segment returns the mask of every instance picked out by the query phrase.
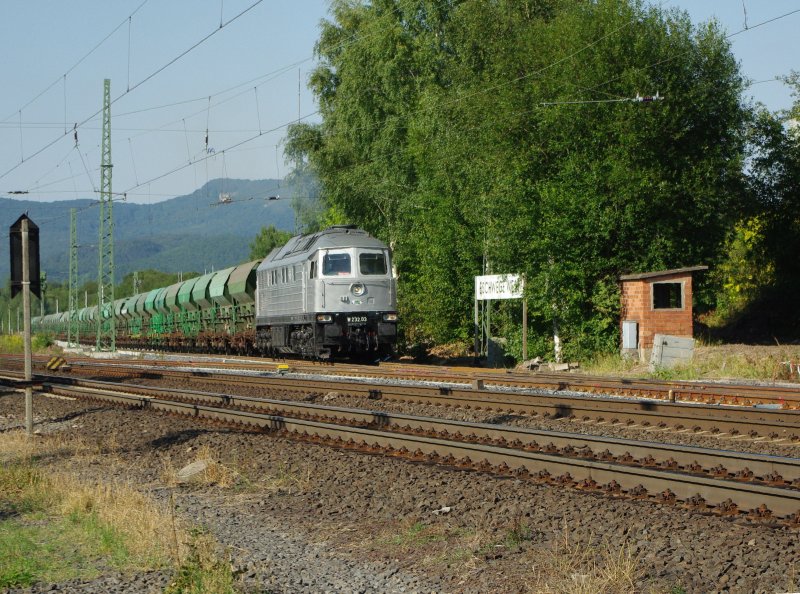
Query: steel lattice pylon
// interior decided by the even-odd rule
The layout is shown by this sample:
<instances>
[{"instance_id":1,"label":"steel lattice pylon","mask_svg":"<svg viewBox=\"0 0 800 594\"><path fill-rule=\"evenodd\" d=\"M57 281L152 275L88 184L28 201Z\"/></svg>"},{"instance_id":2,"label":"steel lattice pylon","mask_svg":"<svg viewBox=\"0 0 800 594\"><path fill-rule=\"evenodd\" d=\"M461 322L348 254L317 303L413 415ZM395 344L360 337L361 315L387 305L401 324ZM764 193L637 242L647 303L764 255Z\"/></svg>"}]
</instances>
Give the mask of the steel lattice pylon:
<instances>
[{"instance_id":1,"label":"steel lattice pylon","mask_svg":"<svg viewBox=\"0 0 800 594\"><path fill-rule=\"evenodd\" d=\"M105 79L103 98L103 121L102 125L100 203L99 247L98 296L98 307L96 315L96 350L115 351L115 328L113 319L114 297L114 265L112 178L111 147L110 79Z\"/></svg>"},{"instance_id":2,"label":"steel lattice pylon","mask_svg":"<svg viewBox=\"0 0 800 594\"><path fill-rule=\"evenodd\" d=\"M73 208L70 211L70 242L69 265L69 312L68 335L68 345L79 344L78 316L77 312L78 306L78 255L77 250L78 246L77 241L77 209Z\"/></svg>"}]
</instances>

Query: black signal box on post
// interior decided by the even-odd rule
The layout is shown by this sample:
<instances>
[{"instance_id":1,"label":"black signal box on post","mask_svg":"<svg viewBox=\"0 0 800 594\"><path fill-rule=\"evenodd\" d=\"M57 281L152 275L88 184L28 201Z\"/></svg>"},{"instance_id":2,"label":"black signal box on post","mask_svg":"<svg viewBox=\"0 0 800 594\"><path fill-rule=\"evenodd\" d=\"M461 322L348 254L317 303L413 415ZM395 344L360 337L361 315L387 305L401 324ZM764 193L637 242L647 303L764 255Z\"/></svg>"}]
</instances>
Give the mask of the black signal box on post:
<instances>
[{"instance_id":1,"label":"black signal box on post","mask_svg":"<svg viewBox=\"0 0 800 594\"><path fill-rule=\"evenodd\" d=\"M22 291L23 273L23 267L22 226L23 220L27 220L28 230L28 247L30 291L41 299L40 276L39 243L39 227L24 214L10 227L10 253L11 275L11 295L12 299Z\"/></svg>"}]
</instances>

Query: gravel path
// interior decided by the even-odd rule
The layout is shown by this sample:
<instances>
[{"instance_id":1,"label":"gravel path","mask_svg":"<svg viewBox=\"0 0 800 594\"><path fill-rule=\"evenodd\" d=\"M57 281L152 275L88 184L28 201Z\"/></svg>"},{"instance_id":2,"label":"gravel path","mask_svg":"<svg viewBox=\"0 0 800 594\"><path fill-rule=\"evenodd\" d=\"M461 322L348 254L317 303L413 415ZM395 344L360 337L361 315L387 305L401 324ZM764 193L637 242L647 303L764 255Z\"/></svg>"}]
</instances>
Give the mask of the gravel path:
<instances>
[{"instance_id":1,"label":"gravel path","mask_svg":"<svg viewBox=\"0 0 800 594\"><path fill-rule=\"evenodd\" d=\"M177 469L191 461L196 450L206 445L244 478L239 488L179 487L173 491L179 514L193 524L204 526L230 555L245 589L254 592L524 592L541 590L551 560L582 556L601 561L607 553L637 558L636 592L785 592L796 586L795 572L800 572L800 547L796 531L694 513L680 508L606 497L503 478L339 450L257 434L248 434L196 425L190 421L150 413L116 410L69 401L36 397L37 428L43 433L78 431L89 441L100 441L114 435L120 449L97 465L62 460L60 469L82 475L130 482L160 498L169 496L162 479L165 458ZM167 577L162 574L136 576L112 576L87 584L61 584L58 590L34 589L30 592L158 592ZM23 406L20 396L0 396L0 430L20 425ZM577 565L570 579L581 581L585 565ZM572 591L562 584L553 591Z\"/></svg>"}]
</instances>

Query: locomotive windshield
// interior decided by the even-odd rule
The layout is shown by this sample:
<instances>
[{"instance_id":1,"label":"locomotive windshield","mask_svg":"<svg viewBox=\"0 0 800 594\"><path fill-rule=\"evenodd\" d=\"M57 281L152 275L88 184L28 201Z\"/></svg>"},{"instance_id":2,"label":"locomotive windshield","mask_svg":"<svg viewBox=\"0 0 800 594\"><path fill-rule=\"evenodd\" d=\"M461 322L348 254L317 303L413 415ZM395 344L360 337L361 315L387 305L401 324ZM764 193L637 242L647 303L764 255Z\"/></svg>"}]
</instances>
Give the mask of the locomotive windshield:
<instances>
[{"instance_id":1,"label":"locomotive windshield","mask_svg":"<svg viewBox=\"0 0 800 594\"><path fill-rule=\"evenodd\" d=\"M383 253L367 253L359 253L359 266L360 274L365 275L386 275L387 271L387 264L385 256Z\"/></svg>"},{"instance_id":2,"label":"locomotive windshield","mask_svg":"<svg viewBox=\"0 0 800 594\"><path fill-rule=\"evenodd\" d=\"M349 276L351 273L351 259L349 253L326 253L323 258L323 275L338 276Z\"/></svg>"}]
</instances>

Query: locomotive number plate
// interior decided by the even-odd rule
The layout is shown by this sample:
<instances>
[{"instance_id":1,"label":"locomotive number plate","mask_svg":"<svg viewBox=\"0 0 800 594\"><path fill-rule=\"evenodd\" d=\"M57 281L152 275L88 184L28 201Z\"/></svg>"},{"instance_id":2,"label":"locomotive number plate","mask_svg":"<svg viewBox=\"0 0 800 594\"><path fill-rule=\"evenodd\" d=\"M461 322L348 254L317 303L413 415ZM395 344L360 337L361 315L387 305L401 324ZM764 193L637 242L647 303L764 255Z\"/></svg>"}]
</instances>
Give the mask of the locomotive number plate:
<instances>
[{"instance_id":1,"label":"locomotive number plate","mask_svg":"<svg viewBox=\"0 0 800 594\"><path fill-rule=\"evenodd\" d=\"M367 317L365 316L348 316L347 318L347 322L351 324L354 323L366 323L367 321Z\"/></svg>"}]
</instances>

